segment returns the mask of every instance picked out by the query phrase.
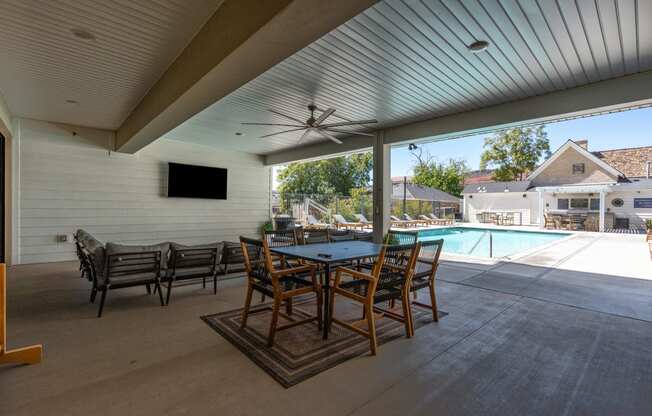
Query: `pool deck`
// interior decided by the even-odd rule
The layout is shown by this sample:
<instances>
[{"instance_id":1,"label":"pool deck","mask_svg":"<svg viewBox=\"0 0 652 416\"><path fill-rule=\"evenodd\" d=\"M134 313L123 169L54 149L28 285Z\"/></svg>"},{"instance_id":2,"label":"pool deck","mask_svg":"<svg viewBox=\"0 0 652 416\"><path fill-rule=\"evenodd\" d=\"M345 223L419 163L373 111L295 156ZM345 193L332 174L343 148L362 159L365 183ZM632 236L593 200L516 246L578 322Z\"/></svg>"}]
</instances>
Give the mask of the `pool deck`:
<instances>
[{"instance_id":1,"label":"pool deck","mask_svg":"<svg viewBox=\"0 0 652 416\"><path fill-rule=\"evenodd\" d=\"M102 319L95 319L96 305L88 304L88 282L80 279L75 262L16 266L9 270L9 338L15 346L43 342L45 360L37 366L0 368L0 415L210 415L431 415L652 415L652 265L643 236L578 233L572 237L513 261L500 261L494 264L443 260L438 272L437 290L440 307L449 316L420 328L412 339L401 338L381 346L376 357L360 356L286 390L198 318L202 315L242 307L245 291L242 277L222 282L217 295L199 285L179 287L170 306L163 308L140 287L113 292Z\"/></svg>"},{"instance_id":2,"label":"pool deck","mask_svg":"<svg viewBox=\"0 0 652 416\"><path fill-rule=\"evenodd\" d=\"M467 228L480 229L568 234L568 237L555 241L550 242L535 248L519 252L504 258L487 258L448 253L442 253L442 260L461 262L469 262L486 265L498 265L505 262L513 262L537 265L542 257L549 256L555 258L561 256L573 247L586 242L599 242L596 247L607 247L600 251L601 259L609 259L605 265L588 258L586 262L581 259L576 259L574 264L575 270L593 269L598 273L602 270L612 272L617 275L624 272L628 277L648 278L644 276L650 273L650 255L643 234L621 234L579 231L541 229L537 226L500 226L492 224L466 223L456 223L451 226L434 226L413 228L408 230L416 231L453 228ZM611 243L616 241L623 243L615 245ZM626 259L623 263L618 262L619 259ZM399 230L406 230L403 228L392 228ZM571 241L578 239L575 243Z\"/></svg>"}]
</instances>

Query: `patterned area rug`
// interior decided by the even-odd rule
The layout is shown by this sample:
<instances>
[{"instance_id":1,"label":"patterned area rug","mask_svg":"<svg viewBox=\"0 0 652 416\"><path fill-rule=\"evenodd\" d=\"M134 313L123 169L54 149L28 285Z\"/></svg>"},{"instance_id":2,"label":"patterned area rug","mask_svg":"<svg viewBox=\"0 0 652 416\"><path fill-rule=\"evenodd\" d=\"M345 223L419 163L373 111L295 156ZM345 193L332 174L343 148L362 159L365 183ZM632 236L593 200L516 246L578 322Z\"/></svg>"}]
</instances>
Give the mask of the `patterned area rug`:
<instances>
[{"instance_id":1,"label":"patterned area rug","mask_svg":"<svg viewBox=\"0 0 652 416\"><path fill-rule=\"evenodd\" d=\"M316 323L309 323L277 332L274 346L268 349L266 341L271 315L270 304L261 304L253 307L245 329L240 329L242 309L239 309L200 317L203 321L233 344L283 386L287 388L348 360L363 354L370 354L369 341L365 338L333 323L328 340L324 341ZM375 321L379 345L405 336L405 328L402 323L384 317ZM361 319L361 307L343 300L336 303L335 316L341 319L353 321ZM292 316L299 319L316 314L316 304L314 299L295 301ZM433 323L431 314L427 309L413 307L415 329ZM278 323L282 325L289 322L280 315ZM440 318L448 314L439 311Z\"/></svg>"}]
</instances>

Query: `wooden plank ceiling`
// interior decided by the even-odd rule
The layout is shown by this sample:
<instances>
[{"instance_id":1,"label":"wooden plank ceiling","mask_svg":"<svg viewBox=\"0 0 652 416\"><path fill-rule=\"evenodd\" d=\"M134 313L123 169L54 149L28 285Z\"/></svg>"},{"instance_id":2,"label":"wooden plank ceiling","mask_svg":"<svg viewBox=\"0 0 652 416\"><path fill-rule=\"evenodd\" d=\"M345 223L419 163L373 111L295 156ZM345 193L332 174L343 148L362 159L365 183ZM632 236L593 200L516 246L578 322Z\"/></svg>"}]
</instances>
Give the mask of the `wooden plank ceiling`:
<instances>
[{"instance_id":1,"label":"wooden plank ceiling","mask_svg":"<svg viewBox=\"0 0 652 416\"><path fill-rule=\"evenodd\" d=\"M279 127L241 126L241 121L283 123L288 121L265 110L271 108L303 120L308 118L306 105L313 102L320 108L334 107L337 111L332 118L357 119L377 118L380 122L377 127L391 126L480 108L652 69L652 1L614 0L389 0L381 2L289 58L164 136L168 138L263 154L295 147L302 132L293 132L261 140L259 136L283 130ZM466 46L477 40L486 40L491 44L485 52L477 54L470 53ZM319 137L310 137L305 144L325 140Z\"/></svg>"},{"instance_id":2,"label":"wooden plank ceiling","mask_svg":"<svg viewBox=\"0 0 652 416\"><path fill-rule=\"evenodd\" d=\"M28 0L1 0L0 8L0 92L8 103L11 113L16 116L109 129L116 129L224 0L66 0L50 1ZM81 39L72 33L81 34Z\"/></svg>"}]
</instances>

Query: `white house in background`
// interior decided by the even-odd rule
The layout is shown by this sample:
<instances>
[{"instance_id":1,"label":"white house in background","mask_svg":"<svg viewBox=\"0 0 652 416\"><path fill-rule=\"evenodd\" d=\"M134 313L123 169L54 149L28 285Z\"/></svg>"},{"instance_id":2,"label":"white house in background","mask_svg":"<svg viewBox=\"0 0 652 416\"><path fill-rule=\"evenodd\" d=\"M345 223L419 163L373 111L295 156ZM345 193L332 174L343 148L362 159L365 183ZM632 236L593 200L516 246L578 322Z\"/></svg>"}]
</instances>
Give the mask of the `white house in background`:
<instances>
[{"instance_id":1,"label":"white house in background","mask_svg":"<svg viewBox=\"0 0 652 416\"><path fill-rule=\"evenodd\" d=\"M569 140L523 181L468 184L463 190L464 220L470 222L478 222L480 212L517 212L516 221L525 224L538 224L543 227L543 213L584 213L597 216L600 230L619 228L642 228L647 219L652 219L652 146L589 152L587 140L577 141Z\"/></svg>"}]
</instances>

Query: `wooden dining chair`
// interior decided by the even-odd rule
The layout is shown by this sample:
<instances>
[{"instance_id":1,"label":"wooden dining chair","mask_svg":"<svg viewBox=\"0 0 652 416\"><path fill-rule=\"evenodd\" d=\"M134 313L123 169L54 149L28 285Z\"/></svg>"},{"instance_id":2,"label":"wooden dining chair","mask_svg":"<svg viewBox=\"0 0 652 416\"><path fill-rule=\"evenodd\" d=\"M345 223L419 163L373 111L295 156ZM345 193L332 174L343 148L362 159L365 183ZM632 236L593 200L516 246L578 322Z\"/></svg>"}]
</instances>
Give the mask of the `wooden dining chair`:
<instances>
[{"instance_id":1,"label":"wooden dining chair","mask_svg":"<svg viewBox=\"0 0 652 416\"><path fill-rule=\"evenodd\" d=\"M359 334L369 339L371 354L376 355L377 351L376 318L375 312L379 312L385 316L403 323L408 338L413 336L413 329L409 298L411 279L414 270L416 257L419 247L419 243L415 245L393 246L384 246L376 260L371 272L367 273L344 267L337 268L334 285L331 291L330 301L330 324L334 323ZM335 301L335 295L341 296L349 300L363 304L363 319L353 322L347 322L334 317ZM402 315L390 310L378 308L376 304L400 299L402 307ZM368 327L365 331L360 326L364 324Z\"/></svg>"},{"instance_id":2,"label":"wooden dining chair","mask_svg":"<svg viewBox=\"0 0 652 416\"><path fill-rule=\"evenodd\" d=\"M561 228L560 227L559 221L555 219L552 215L545 213L544 216L544 228L548 230L551 226L553 229Z\"/></svg>"},{"instance_id":3,"label":"wooden dining chair","mask_svg":"<svg viewBox=\"0 0 652 416\"><path fill-rule=\"evenodd\" d=\"M242 318L241 327L245 329L250 311L251 301L253 292L256 291L273 299L272 314L267 340L267 346L273 346L276 332L314 321L317 321L317 328L321 330L322 320L322 291L316 275L316 269L314 265L306 264L296 267L281 269L276 269L266 240L257 240L244 237L240 237L240 241L243 251L248 282L244 308ZM317 315L297 321L292 315L292 299L297 296L304 295L314 293L317 300ZM279 315L291 322L279 327L278 321ZM284 302L287 310L283 314L280 310Z\"/></svg>"},{"instance_id":4,"label":"wooden dining chair","mask_svg":"<svg viewBox=\"0 0 652 416\"><path fill-rule=\"evenodd\" d=\"M420 242L420 248L417 256L415 270L411 280L410 291L415 295L411 305L428 309L432 311L433 321L438 322L438 313L435 282L436 274L439 263L439 259L443 248L444 240L440 239ZM417 300L418 296L418 291L428 287L430 299L430 305L422 303Z\"/></svg>"}]
</instances>

